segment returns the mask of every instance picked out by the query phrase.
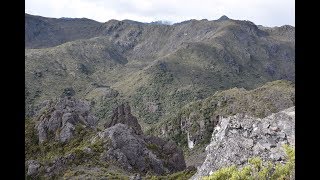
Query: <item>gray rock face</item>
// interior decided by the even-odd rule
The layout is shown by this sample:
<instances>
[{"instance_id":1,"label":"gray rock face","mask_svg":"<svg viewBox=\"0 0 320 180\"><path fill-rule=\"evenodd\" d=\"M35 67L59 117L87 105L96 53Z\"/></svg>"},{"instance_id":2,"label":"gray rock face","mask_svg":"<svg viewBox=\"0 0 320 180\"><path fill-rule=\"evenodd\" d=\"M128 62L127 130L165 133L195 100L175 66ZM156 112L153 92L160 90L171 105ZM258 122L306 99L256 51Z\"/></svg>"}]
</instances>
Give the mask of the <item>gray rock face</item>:
<instances>
[{"instance_id":1,"label":"gray rock face","mask_svg":"<svg viewBox=\"0 0 320 180\"><path fill-rule=\"evenodd\" d=\"M65 142L71 139L73 135L76 125L80 125L85 126L91 128L95 128L98 120L96 117L91 114L90 109L89 102L78 100L72 97L63 97L65 98L60 98L56 101L47 101L44 103L42 103L42 108L37 112L36 117L38 120L36 127L38 131L39 142L42 143L49 139L49 133L54 135L56 140L58 140L61 142Z\"/></svg>"},{"instance_id":2,"label":"gray rock face","mask_svg":"<svg viewBox=\"0 0 320 180\"><path fill-rule=\"evenodd\" d=\"M138 171L144 173L150 171L157 174L162 174L166 173L179 171L185 169L185 164L183 155L182 150L178 148L175 144L171 142L167 142L159 138L151 137L145 137L145 136L136 134L135 130L124 124L119 123L106 129L98 134L98 137L106 141L111 140L111 145L102 156L102 158L109 161L112 160L118 163L119 166L129 171ZM160 158L160 154L162 155Z\"/></svg>"},{"instance_id":3,"label":"gray rock face","mask_svg":"<svg viewBox=\"0 0 320 180\"><path fill-rule=\"evenodd\" d=\"M27 175L30 176L36 176L38 174L40 166L40 163L38 161L32 160L28 160L26 163L28 168L27 169Z\"/></svg>"},{"instance_id":4,"label":"gray rock face","mask_svg":"<svg viewBox=\"0 0 320 180\"><path fill-rule=\"evenodd\" d=\"M202 176L206 176L219 169L227 166L234 165L241 166L245 165L248 159L254 156L260 157L264 160L267 160L275 162L284 160L285 156L282 145L287 144L295 146L295 107L290 108L262 119L250 117L242 114L238 114L227 118L222 118L212 135L211 143L206 147L207 156L205 162L198 168L198 172L190 179L201 179Z\"/></svg>"},{"instance_id":5,"label":"gray rock face","mask_svg":"<svg viewBox=\"0 0 320 180\"><path fill-rule=\"evenodd\" d=\"M137 120L138 119L131 114L131 109L128 103L124 103L119 106L113 111L113 115L110 122L107 123L103 126L106 128L110 127L119 123L125 124L132 128L136 134L143 134L141 127Z\"/></svg>"}]
</instances>

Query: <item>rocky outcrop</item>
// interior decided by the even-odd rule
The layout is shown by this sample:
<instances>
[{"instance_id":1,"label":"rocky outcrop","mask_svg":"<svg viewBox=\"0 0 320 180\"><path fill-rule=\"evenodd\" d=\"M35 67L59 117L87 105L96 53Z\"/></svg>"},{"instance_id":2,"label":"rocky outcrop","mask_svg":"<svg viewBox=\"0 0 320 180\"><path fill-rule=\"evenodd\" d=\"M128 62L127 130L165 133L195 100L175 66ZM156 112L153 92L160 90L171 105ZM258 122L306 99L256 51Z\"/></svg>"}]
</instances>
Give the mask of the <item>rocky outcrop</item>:
<instances>
[{"instance_id":1,"label":"rocky outcrop","mask_svg":"<svg viewBox=\"0 0 320 180\"><path fill-rule=\"evenodd\" d=\"M136 171L144 173L151 171L152 173L161 174L170 173L183 170L187 167L184 160L183 151L172 141L166 141L157 137L144 135L136 118L131 113L130 107L128 103L124 103L114 109L111 122L105 124L106 129L98 134L98 136L93 138L95 141L97 137L111 144L102 156L105 161L115 161L121 167L129 171Z\"/></svg>"},{"instance_id":2,"label":"rocky outcrop","mask_svg":"<svg viewBox=\"0 0 320 180\"><path fill-rule=\"evenodd\" d=\"M106 123L104 126L106 128L113 126L119 123L125 124L132 128L136 134L143 134L141 127L137 120L138 119L131 114L131 109L128 103L124 103L122 104L113 110L113 114L111 118L111 121Z\"/></svg>"},{"instance_id":3,"label":"rocky outcrop","mask_svg":"<svg viewBox=\"0 0 320 180\"><path fill-rule=\"evenodd\" d=\"M232 165L242 166L246 164L248 159L252 157L259 157L265 160L276 162L282 162L285 158L285 154L282 147L285 143L295 147L295 107L290 108L279 112L262 119L250 117L243 114L239 114L226 118L222 118L217 127L215 127L210 144L206 147L207 156L203 164L198 168L198 172L190 179L201 179L202 176L206 176L221 168Z\"/></svg>"},{"instance_id":4,"label":"rocky outcrop","mask_svg":"<svg viewBox=\"0 0 320 180\"><path fill-rule=\"evenodd\" d=\"M89 102L76 99L72 97L63 97L65 98L60 98L55 101L45 101L41 106L43 107L37 112L36 119L38 120L36 126L38 133L39 142L42 143L48 139L53 138L58 141L62 142L66 142L72 138L77 125L83 126L91 128L95 128L98 120L90 111L90 107Z\"/></svg>"},{"instance_id":5,"label":"rocky outcrop","mask_svg":"<svg viewBox=\"0 0 320 180\"><path fill-rule=\"evenodd\" d=\"M130 106L126 103L115 108L110 127L98 132L92 130L95 129L97 122L96 118L91 119L90 107L86 101L78 100L71 97L61 98L56 101L47 101L41 104L41 108L37 113L37 118L36 125L30 125L37 129L38 137L35 130L34 136L39 138L40 143L46 142L40 147L35 147L32 149L43 148L48 149L48 152L40 153L40 157L34 156L34 152L30 152L26 168L28 177L42 177L50 178L63 175L71 164L76 169L77 166L84 166L88 163L96 164L97 168L104 168L104 164L111 165L131 173L137 173L145 174L149 172L155 174L162 175L184 170L186 167L183 152L173 141L166 141L158 137L144 135L137 120L130 112ZM37 142L29 145L40 146ZM62 147L52 147L52 143ZM63 143L53 142L54 139ZM92 128L90 130L85 128ZM70 142L71 137L73 141Z\"/></svg>"},{"instance_id":6,"label":"rocky outcrop","mask_svg":"<svg viewBox=\"0 0 320 180\"><path fill-rule=\"evenodd\" d=\"M121 167L128 171L137 171L142 173L146 173L150 171L156 174L161 174L170 173L183 170L186 168L183 154L182 150L175 145L175 143L165 141L159 138L147 136L136 134L135 130L127 125L119 123L113 126L106 129L98 134L99 138L107 142L111 142L111 144L102 156L105 161L114 161Z\"/></svg>"},{"instance_id":7,"label":"rocky outcrop","mask_svg":"<svg viewBox=\"0 0 320 180\"><path fill-rule=\"evenodd\" d=\"M27 175L32 177L38 175L40 166L41 166L39 162L34 160L29 160L26 162L27 168Z\"/></svg>"}]
</instances>

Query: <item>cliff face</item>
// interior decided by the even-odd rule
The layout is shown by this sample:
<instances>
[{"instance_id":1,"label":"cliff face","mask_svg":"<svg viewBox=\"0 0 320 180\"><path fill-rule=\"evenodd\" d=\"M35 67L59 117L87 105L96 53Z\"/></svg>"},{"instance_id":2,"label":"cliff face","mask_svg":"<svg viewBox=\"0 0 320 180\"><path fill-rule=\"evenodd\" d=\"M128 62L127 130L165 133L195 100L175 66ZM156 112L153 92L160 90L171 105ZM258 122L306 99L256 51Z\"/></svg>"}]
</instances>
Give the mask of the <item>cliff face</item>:
<instances>
[{"instance_id":1,"label":"cliff face","mask_svg":"<svg viewBox=\"0 0 320 180\"><path fill-rule=\"evenodd\" d=\"M207 176L216 171L224 167L227 167L232 165L243 166L247 164L249 158L254 157L259 157L264 161L279 162L283 162L287 159L283 150L283 145L286 144L295 147L295 108L291 107L262 119L250 117L243 114L239 114L225 118L222 118L216 126L212 135L211 143L206 148L207 155L203 164L199 167L197 173L190 179L199 179L203 176Z\"/></svg>"}]
</instances>

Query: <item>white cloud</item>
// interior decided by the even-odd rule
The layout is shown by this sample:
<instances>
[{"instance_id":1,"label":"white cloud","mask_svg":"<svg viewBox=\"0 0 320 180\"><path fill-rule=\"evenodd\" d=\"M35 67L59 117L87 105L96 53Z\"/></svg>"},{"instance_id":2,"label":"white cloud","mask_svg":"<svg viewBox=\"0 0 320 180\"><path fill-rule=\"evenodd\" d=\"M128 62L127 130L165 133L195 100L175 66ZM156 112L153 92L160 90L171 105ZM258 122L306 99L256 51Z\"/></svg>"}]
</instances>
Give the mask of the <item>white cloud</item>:
<instances>
[{"instance_id":1,"label":"white cloud","mask_svg":"<svg viewBox=\"0 0 320 180\"><path fill-rule=\"evenodd\" d=\"M257 24L268 26L280 26L286 24L295 25L294 19L295 11L295 4L294 0L26 0L26 13L48 17L68 17L79 18L84 17L102 22L105 22L111 19L115 19L120 20L127 19L145 22L149 22L159 20L168 20L174 22L179 22L191 19L205 19L212 20L217 19L224 14L233 19L249 20Z\"/></svg>"}]
</instances>

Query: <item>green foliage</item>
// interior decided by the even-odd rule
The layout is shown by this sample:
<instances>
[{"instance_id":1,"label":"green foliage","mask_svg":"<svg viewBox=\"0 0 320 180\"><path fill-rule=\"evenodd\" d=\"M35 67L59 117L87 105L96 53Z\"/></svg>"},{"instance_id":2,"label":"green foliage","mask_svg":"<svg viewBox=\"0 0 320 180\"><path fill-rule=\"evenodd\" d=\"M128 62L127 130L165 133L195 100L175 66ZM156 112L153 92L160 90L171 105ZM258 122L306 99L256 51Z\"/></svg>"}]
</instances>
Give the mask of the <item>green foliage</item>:
<instances>
[{"instance_id":1,"label":"green foliage","mask_svg":"<svg viewBox=\"0 0 320 180\"><path fill-rule=\"evenodd\" d=\"M97 153L101 153L106 149L104 148L106 143L107 146L109 144L102 141L104 140L98 140L92 144L91 143L88 147L92 149L93 151L93 152Z\"/></svg>"},{"instance_id":2,"label":"green foliage","mask_svg":"<svg viewBox=\"0 0 320 180\"><path fill-rule=\"evenodd\" d=\"M295 166L295 153L293 148L287 145L284 145L285 150L286 154L288 157L288 161L285 165L278 163L276 164L274 174L273 172L272 179L288 179L288 177L290 177Z\"/></svg>"},{"instance_id":3,"label":"green foliage","mask_svg":"<svg viewBox=\"0 0 320 180\"><path fill-rule=\"evenodd\" d=\"M148 180L186 180L192 177L196 172L196 168L192 168L194 169L187 169L183 171L178 172L164 176L156 176L148 175L143 179Z\"/></svg>"},{"instance_id":4,"label":"green foliage","mask_svg":"<svg viewBox=\"0 0 320 180\"><path fill-rule=\"evenodd\" d=\"M26 119L25 122L25 158L28 159L32 159L30 158L36 157L40 150L38 143L39 143L38 140L37 132L35 128L35 122L31 119Z\"/></svg>"},{"instance_id":5,"label":"green foliage","mask_svg":"<svg viewBox=\"0 0 320 180\"><path fill-rule=\"evenodd\" d=\"M248 160L248 164L242 168L238 168L234 165L229 167L222 168L214 172L209 176L203 177L203 180L244 180L242 179L249 180L266 180L270 179L273 180L292 179L289 177L293 176L294 166L295 168L295 161L294 148L284 144L284 149L286 153L287 160L285 164L278 163L274 165L270 162L264 162L258 157L254 157Z\"/></svg>"},{"instance_id":6,"label":"green foliage","mask_svg":"<svg viewBox=\"0 0 320 180\"><path fill-rule=\"evenodd\" d=\"M187 146L187 134L181 131L178 132L180 133L178 133L173 136L172 137L173 141L174 141L180 145L182 147Z\"/></svg>"},{"instance_id":7,"label":"green foliage","mask_svg":"<svg viewBox=\"0 0 320 180\"><path fill-rule=\"evenodd\" d=\"M159 150L157 145L155 144L147 144L147 148L152 151L154 152L158 152L158 150Z\"/></svg>"},{"instance_id":8,"label":"green foliage","mask_svg":"<svg viewBox=\"0 0 320 180\"><path fill-rule=\"evenodd\" d=\"M90 129L83 126L84 125L77 124L75 127L74 139L73 137L70 141L63 144L61 145L64 147L64 151L66 152L70 151L76 147L81 148L89 145L88 141L90 137L94 134L94 131Z\"/></svg>"},{"instance_id":9,"label":"green foliage","mask_svg":"<svg viewBox=\"0 0 320 180\"><path fill-rule=\"evenodd\" d=\"M113 109L123 102L124 100L120 98L116 97L112 98L108 98L108 99L101 102L95 105L94 112L94 113L98 118L102 120L110 118L110 117L112 114Z\"/></svg>"},{"instance_id":10,"label":"green foliage","mask_svg":"<svg viewBox=\"0 0 320 180\"><path fill-rule=\"evenodd\" d=\"M215 172L210 176L208 177L204 177L203 180L228 180L232 178L237 170L235 166L231 166L229 167L223 168Z\"/></svg>"},{"instance_id":11,"label":"green foliage","mask_svg":"<svg viewBox=\"0 0 320 180\"><path fill-rule=\"evenodd\" d=\"M229 116L238 113L243 113L255 117L263 118L272 113L279 112L280 110L294 106L294 88L294 84L289 81L283 80L269 82L258 88L251 90L246 90L242 88L234 88L218 92L211 96L205 99L195 101L187 104L178 110L178 111L171 114L161 123L151 126L153 130L153 135L160 135L162 132L156 129L161 129L169 124L174 128L171 129L177 129L177 131L169 132L169 137L179 144L186 144L186 137L184 138L179 130L180 128L180 123L182 119L188 119L188 123L192 125L187 129L189 133L193 134L199 132L199 122L202 121L205 123L204 130L200 135L205 138L197 139L197 146L201 144L205 144L210 141L211 136L213 129L212 121L218 116Z\"/></svg>"}]
</instances>

